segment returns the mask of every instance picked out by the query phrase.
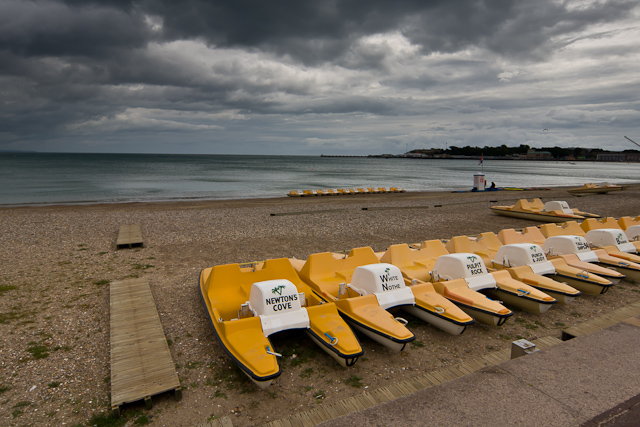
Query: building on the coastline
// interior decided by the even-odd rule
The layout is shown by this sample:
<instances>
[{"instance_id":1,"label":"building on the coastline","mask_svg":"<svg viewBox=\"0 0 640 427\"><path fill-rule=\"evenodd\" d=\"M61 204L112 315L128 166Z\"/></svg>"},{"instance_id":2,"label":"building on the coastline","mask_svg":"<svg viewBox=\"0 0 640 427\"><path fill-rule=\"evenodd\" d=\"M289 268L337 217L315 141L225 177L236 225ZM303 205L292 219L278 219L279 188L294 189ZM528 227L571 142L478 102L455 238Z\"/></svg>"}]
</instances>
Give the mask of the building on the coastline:
<instances>
[{"instance_id":1,"label":"building on the coastline","mask_svg":"<svg viewBox=\"0 0 640 427\"><path fill-rule=\"evenodd\" d=\"M632 151L634 152L612 152L600 153L596 156L598 161L621 162L631 162L631 161L635 162L640 161L640 152Z\"/></svg>"},{"instance_id":2,"label":"building on the coastline","mask_svg":"<svg viewBox=\"0 0 640 427\"><path fill-rule=\"evenodd\" d=\"M529 149L525 155L524 156L525 159L530 160L551 160L553 157L551 152L547 151L537 150L533 149Z\"/></svg>"}]
</instances>

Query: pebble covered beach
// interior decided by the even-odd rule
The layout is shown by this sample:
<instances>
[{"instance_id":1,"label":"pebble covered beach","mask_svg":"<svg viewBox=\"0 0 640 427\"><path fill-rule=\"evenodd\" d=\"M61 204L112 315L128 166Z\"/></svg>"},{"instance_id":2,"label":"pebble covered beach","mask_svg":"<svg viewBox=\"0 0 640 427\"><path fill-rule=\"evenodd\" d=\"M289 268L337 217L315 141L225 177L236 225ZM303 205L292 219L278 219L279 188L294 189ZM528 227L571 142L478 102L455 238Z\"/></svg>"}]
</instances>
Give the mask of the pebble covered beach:
<instances>
[{"instance_id":1,"label":"pebble covered beach","mask_svg":"<svg viewBox=\"0 0 640 427\"><path fill-rule=\"evenodd\" d=\"M398 380L509 347L514 339L559 336L562 329L640 299L640 286L624 280L600 297L584 296L568 306L556 306L541 316L518 311L503 327L493 328L475 324L460 336L451 336L426 324L410 323L418 339L401 354L395 354L366 338L360 340L366 353L353 368L343 368L295 332L273 338L274 347L283 354L283 374L268 390L259 390L235 368L215 339L196 286L201 269L215 265L287 257L303 259L316 252L345 251L365 245L382 252L390 245L536 225L533 221L497 216L488 209L491 204L512 204L520 198L540 197L544 200L566 200L572 208L613 217L640 215L640 184L633 184L623 191L604 195L572 196L564 189L467 193L415 192L394 194L188 202L109 204L0 208L0 425L65 426L91 425L110 410L109 282L144 276L149 282L183 389L183 399L177 403L170 394L156 396L151 411L139 403L124 406L122 420L129 425L142 418L157 426L189 426L229 415L236 426L258 425L382 386L392 380ZM120 225L140 223L145 244L142 248L116 249L115 242Z\"/></svg>"}]
</instances>

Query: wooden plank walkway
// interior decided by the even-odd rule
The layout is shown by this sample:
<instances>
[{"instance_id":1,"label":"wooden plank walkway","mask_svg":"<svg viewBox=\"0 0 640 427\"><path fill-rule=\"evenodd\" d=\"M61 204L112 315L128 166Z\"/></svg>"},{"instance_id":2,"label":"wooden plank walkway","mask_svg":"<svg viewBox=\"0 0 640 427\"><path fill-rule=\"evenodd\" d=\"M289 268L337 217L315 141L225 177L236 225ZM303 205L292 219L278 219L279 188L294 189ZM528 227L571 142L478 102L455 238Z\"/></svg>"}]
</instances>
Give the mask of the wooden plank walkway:
<instances>
[{"instance_id":1,"label":"wooden plank walkway","mask_svg":"<svg viewBox=\"0 0 640 427\"><path fill-rule=\"evenodd\" d=\"M233 427L233 423L229 417L222 417L224 418L217 419L203 423L198 424L194 427Z\"/></svg>"},{"instance_id":2,"label":"wooden plank walkway","mask_svg":"<svg viewBox=\"0 0 640 427\"><path fill-rule=\"evenodd\" d=\"M151 396L174 389L177 399L181 398L180 383L149 285L146 279L131 279L110 283L110 335L111 357L111 400L112 410L118 415L120 405L144 399L149 408L151 405Z\"/></svg>"},{"instance_id":3,"label":"wooden plank walkway","mask_svg":"<svg viewBox=\"0 0 640 427\"><path fill-rule=\"evenodd\" d=\"M597 317L583 323L562 331L562 340L565 341L585 334L592 333L626 320L627 319L640 315L640 300L635 302L624 307L619 308L602 316Z\"/></svg>"},{"instance_id":4,"label":"wooden plank walkway","mask_svg":"<svg viewBox=\"0 0 640 427\"><path fill-rule=\"evenodd\" d=\"M120 227L117 239L116 245L118 249L125 247L131 248L135 246L143 246L143 241L142 237L141 228L139 224L135 224L131 225L124 225Z\"/></svg>"}]
</instances>

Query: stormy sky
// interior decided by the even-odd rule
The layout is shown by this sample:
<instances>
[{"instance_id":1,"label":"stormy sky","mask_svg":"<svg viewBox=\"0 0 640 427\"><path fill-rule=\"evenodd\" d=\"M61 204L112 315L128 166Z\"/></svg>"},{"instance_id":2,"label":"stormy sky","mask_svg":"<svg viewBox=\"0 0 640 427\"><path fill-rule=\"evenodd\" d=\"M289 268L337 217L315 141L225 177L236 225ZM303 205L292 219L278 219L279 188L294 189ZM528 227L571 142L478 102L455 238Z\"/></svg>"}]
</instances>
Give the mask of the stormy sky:
<instances>
[{"instance_id":1,"label":"stormy sky","mask_svg":"<svg viewBox=\"0 0 640 427\"><path fill-rule=\"evenodd\" d=\"M567 1L531 0L270 0L95 0L0 0L0 150L99 152L259 154L359 154L400 153L416 148L463 146L601 147L612 150L637 149L623 135L640 142L640 3L636 0Z\"/></svg>"}]
</instances>

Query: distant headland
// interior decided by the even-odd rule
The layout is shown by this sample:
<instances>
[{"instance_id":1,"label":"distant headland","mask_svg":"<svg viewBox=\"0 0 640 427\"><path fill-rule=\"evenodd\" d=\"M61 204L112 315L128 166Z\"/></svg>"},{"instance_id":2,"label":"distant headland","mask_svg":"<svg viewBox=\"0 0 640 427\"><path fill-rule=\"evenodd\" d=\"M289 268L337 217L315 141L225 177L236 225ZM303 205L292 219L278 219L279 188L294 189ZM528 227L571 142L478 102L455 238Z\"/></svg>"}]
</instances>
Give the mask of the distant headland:
<instances>
[{"instance_id":1,"label":"distant headland","mask_svg":"<svg viewBox=\"0 0 640 427\"><path fill-rule=\"evenodd\" d=\"M322 154L321 157L358 157L391 158L434 159L511 160L569 161L599 161L622 162L640 162L640 150L609 151L599 148L592 149L582 148L564 148L560 147L542 148L533 148L527 145L521 145L517 147L509 147L503 145L498 147L461 147L451 146L444 149L415 149L402 154L386 154L359 156L351 155L328 155Z\"/></svg>"}]
</instances>

